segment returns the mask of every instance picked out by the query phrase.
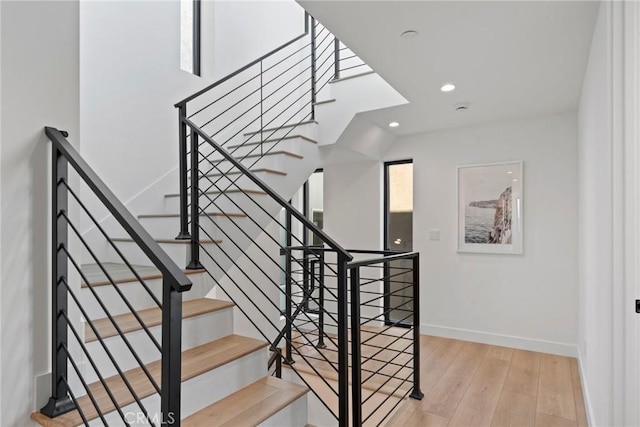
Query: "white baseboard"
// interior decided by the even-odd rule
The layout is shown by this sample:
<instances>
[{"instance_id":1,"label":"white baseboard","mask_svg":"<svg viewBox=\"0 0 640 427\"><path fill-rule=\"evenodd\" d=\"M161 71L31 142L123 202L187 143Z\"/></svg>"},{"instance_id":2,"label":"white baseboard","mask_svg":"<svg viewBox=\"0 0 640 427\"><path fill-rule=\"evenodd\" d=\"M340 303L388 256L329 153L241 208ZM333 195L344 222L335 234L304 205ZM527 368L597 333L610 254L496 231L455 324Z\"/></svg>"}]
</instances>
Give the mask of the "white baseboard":
<instances>
[{"instance_id":1,"label":"white baseboard","mask_svg":"<svg viewBox=\"0 0 640 427\"><path fill-rule=\"evenodd\" d=\"M512 336L464 329L425 324L420 324L420 330L421 334L430 335L461 340L514 348L558 355L572 357L577 357L578 353L576 345L563 343Z\"/></svg>"},{"instance_id":2,"label":"white baseboard","mask_svg":"<svg viewBox=\"0 0 640 427\"><path fill-rule=\"evenodd\" d=\"M583 395L586 412L588 425L593 427L595 424L594 420L595 420L592 410L591 400L588 391L586 376L585 377L582 355L578 354L577 358L581 384Z\"/></svg>"}]
</instances>

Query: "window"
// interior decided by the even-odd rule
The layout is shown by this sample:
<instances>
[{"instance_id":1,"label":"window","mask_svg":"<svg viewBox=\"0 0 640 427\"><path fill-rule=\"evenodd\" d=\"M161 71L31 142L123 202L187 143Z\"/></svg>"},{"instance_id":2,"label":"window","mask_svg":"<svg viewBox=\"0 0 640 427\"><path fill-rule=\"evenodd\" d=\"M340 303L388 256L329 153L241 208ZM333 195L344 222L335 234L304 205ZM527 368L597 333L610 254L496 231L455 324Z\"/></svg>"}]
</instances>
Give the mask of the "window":
<instances>
[{"instance_id":1,"label":"window","mask_svg":"<svg viewBox=\"0 0 640 427\"><path fill-rule=\"evenodd\" d=\"M201 4L200 0L181 0L181 54L180 63L181 69L199 76L201 75L200 64L200 38Z\"/></svg>"},{"instance_id":2,"label":"window","mask_svg":"<svg viewBox=\"0 0 640 427\"><path fill-rule=\"evenodd\" d=\"M413 164L411 160L384 163L384 249L394 251L413 251ZM412 288L407 284L412 282L411 272L402 273L403 269L412 269L412 260L398 260L385 265L385 299L384 303L385 321L388 324L411 325L413 312L412 303Z\"/></svg>"},{"instance_id":3,"label":"window","mask_svg":"<svg viewBox=\"0 0 640 427\"><path fill-rule=\"evenodd\" d=\"M323 204L324 197L323 184L324 173L322 169L317 169L310 177L303 187L303 212L308 219L319 228L323 229L323 215L324 211ZM321 265L317 257L310 255L305 261L305 270L304 279L305 287L311 286L313 290L311 294L311 299L305 304L304 311L311 313L318 313L319 284L317 283L320 273ZM308 231L304 241L305 245L323 245L322 241L313 232ZM309 288L305 289L308 293Z\"/></svg>"},{"instance_id":4,"label":"window","mask_svg":"<svg viewBox=\"0 0 640 427\"><path fill-rule=\"evenodd\" d=\"M305 216L321 229L323 228L323 170L318 168L310 177L303 187L304 211ZM321 245L322 243L318 237L311 232L310 231L304 244Z\"/></svg>"}]
</instances>

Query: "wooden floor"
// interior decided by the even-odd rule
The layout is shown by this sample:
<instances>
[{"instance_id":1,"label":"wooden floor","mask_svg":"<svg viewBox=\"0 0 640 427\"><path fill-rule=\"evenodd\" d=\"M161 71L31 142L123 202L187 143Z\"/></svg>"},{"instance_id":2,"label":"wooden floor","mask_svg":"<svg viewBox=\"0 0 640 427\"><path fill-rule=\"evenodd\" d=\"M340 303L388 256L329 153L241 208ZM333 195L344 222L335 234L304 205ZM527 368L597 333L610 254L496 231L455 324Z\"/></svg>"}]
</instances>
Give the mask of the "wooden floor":
<instances>
[{"instance_id":1,"label":"wooden floor","mask_svg":"<svg viewBox=\"0 0 640 427\"><path fill-rule=\"evenodd\" d=\"M421 401L407 399L386 423L387 426L463 426L467 427L486 426L537 426L541 427L566 426L587 426L584 402L576 359L565 357L429 336L421 336L421 387L425 397Z\"/></svg>"}]
</instances>

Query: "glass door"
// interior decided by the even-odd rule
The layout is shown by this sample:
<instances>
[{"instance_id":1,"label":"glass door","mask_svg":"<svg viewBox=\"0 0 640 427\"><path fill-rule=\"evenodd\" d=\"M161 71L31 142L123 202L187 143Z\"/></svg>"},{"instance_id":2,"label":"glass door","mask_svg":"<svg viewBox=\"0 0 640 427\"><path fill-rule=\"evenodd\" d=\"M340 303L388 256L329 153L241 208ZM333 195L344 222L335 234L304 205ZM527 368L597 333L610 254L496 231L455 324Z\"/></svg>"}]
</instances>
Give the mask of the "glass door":
<instances>
[{"instance_id":1,"label":"glass door","mask_svg":"<svg viewBox=\"0 0 640 427\"><path fill-rule=\"evenodd\" d=\"M413 250L413 165L412 160L405 160L384 163L384 250L395 251L409 252ZM384 305L385 321L387 325L394 324L400 326L411 326L413 311L412 304L412 260L398 260L386 264L384 268L385 279L384 284Z\"/></svg>"}]
</instances>

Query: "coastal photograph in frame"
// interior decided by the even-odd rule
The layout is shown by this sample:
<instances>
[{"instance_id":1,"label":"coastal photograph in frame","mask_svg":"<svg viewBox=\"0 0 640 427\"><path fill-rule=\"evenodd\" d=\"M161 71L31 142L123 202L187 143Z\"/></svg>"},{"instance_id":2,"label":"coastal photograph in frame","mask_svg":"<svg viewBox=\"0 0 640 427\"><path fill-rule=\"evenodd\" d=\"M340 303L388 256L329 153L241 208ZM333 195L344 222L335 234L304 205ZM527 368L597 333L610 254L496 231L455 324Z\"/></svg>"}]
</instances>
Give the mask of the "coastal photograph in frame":
<instances>
[{"instance_id":1,"label":"coastal photograph in frame","mask_svg":"<svg viewBox=\"0 0 640 427\"><path fill-rule=\"evenodd\" d=\"M458 166L458 252L492 253L501 254L523 254L523 230L522 226L523 204L523 161L510 162L462 166Z\"/></svg>"}]
</instances>

